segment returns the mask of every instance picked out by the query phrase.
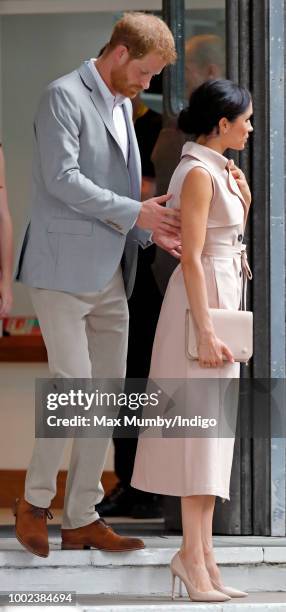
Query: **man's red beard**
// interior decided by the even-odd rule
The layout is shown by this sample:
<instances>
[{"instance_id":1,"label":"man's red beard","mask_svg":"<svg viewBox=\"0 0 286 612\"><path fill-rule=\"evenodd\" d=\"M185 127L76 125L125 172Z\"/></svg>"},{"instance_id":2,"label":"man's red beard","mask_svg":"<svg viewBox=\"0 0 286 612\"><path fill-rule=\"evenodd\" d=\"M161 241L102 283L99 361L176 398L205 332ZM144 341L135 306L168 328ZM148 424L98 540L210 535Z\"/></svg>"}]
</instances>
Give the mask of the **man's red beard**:
<instances>
[{"instance_id":1,"label":"man's red beard","mask_svg":"<svg viewBox=\"0 0 286 612\"><path fill-rule=\"evenodd\" d=\"M127 72L125 67L117 68L112 70L110 75L111 85L113 90L117 93L123 95L123 96L132 98L136 96L143 89L138 85L133 83L128 83L127 78Z\"/></svg>"}]
</instances>

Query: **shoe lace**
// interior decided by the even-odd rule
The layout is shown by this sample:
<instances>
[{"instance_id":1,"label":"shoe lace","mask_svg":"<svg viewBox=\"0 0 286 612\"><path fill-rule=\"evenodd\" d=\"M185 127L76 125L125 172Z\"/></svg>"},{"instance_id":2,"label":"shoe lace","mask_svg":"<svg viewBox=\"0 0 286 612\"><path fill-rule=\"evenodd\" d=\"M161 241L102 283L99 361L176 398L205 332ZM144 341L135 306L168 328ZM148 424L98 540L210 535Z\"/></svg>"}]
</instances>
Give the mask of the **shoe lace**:
<instances>
[{"instance_id":1,"label":"shoe lace","mask_svg":"<svg viewBox=\"0 0 286 612\"><path fill-rule=\"evenodd\" d=\"M50 519L53 519L53 516L49 509L32 506L31 508L31 512L35 518L40 518L42 519L46 517Z\"/></svg>"}]
</instances>

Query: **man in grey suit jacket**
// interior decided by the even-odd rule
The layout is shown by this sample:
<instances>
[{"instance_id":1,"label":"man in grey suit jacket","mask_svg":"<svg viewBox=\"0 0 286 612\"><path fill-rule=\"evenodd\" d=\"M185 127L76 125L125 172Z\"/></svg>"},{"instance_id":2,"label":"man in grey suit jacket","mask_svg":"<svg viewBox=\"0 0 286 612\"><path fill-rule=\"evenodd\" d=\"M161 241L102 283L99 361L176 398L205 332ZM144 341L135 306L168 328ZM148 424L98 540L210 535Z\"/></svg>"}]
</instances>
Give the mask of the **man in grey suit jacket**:
<instances>
[{"instance_id":1,"label":"man in grey suit jacket","mask_svg":"<svg viewBox=\"0 0 286 612\"><path fill-rule=\"evenodd\" d=\"M117 23L105 51L99 59L85 62L80 68L50 84L42 96L34 124L34 154L32 212L19 257L17 279L28 285L48 352L49 365L52 376L65 378L125 378L128 326L127 298L132 291L136 269L137 245L148 246L151 232L153 241L175 255L179 255L179 220L177 212L161 206L169 197L163 196L140 203L141 174L139 154L132 121L131 98L149 86L150 78L176 59L173 37L165 23L155 16L138 13L128 13ZM107 438L76 438L73 444L66 490L62 530L62 549L94 547L106 550L129 550L145 547L141 539L120 537L98 517L95 506L104 496L100 480L109 443ZM24 498L16 501L16 534L21 543L33 553L46 557L49 553L47 526L48 509L56 491L56 480L64 447L62 438L37 439L26 479Z\"/></svg>"}]
</instances>

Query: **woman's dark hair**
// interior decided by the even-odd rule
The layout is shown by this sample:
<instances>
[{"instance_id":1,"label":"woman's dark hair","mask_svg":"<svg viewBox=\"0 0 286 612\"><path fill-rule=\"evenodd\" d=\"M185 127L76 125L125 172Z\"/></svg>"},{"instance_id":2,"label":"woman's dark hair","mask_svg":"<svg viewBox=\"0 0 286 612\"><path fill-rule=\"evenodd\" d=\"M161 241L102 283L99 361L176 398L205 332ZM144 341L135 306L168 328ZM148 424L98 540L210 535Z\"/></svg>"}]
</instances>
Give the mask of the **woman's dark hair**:
<instances>
[{"instance_id":1,"label":"woman's dark hair","mask_svg":"<svg viewBox=\"0 0 286 612\"><path fill-rule=\"evenodd\" d=\"M196 89L191 94L188 107L182 110L178 119L178 127L184 132L195 136L208 135L217 127L221 118L225 117L231 122L246 111L251 101L251 94L247 89L236 84L229 80L221 79L216 80L208 80Z\"/></svg>"}]
</instances>

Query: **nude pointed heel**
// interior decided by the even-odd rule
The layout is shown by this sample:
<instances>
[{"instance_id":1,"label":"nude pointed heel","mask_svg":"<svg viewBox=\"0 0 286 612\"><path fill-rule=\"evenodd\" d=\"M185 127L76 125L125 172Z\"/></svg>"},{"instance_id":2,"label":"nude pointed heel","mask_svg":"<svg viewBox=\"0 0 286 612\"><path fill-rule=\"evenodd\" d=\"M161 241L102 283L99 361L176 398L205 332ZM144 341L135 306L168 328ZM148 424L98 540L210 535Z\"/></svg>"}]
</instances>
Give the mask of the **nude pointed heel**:
<instances>
[{"instance_id":1,"label":"nude pointed heel","mask_svg":"<svg viewBox=\"0 0 286 612\"><path fill-rule=\"evenodd\" d=\"M176 596L175 594L175 590L176 578L178 577L179 583L179 597L181 598L183 597L182 588L182 581L176 574L172 573L172 600L175 600Z\"/></svg>"},{"instance_id":2,"label":"nude pointed heel","mask_svg":"<svg viewBox=\"0 0 286 612\"><path fill-rule=\"evenodd\" d=\"M248 593L234 588L222 585L221 586L217 583L211 579L212 584L216 590L220 591L220 592L224 593L230 597L233 598L245 597L248 596Z\"/></svg>"},{"instance_id":3,"label":"nude pointed heel","mask_svg":"<svg viewBox=\"0 0 286 612\"><path fill-rule=\"evenodd\" d=\"M176 579L176 575L174 574L172 574L172 595L171 593L172 600L175 600L175 589Z\"/></svg>"},{"instance_id":4,"label":"nude pointed heel","mask_svg":"<svg viewBox=\"0 0 286 612\"><path fill-rule=\"evenodd\" d=\"M228 595L223 593L216 590L206 591L198 591L193 585L189 579L179 555L179 552L177 552L171 561L170 568L172 575L173 579L172 586L172 600L175 596L175 580L177 576L180 581L184 583L190 599L191 601L212 602L220 602L227 601L231 599Z\"/></svg>"}]
</instances>

